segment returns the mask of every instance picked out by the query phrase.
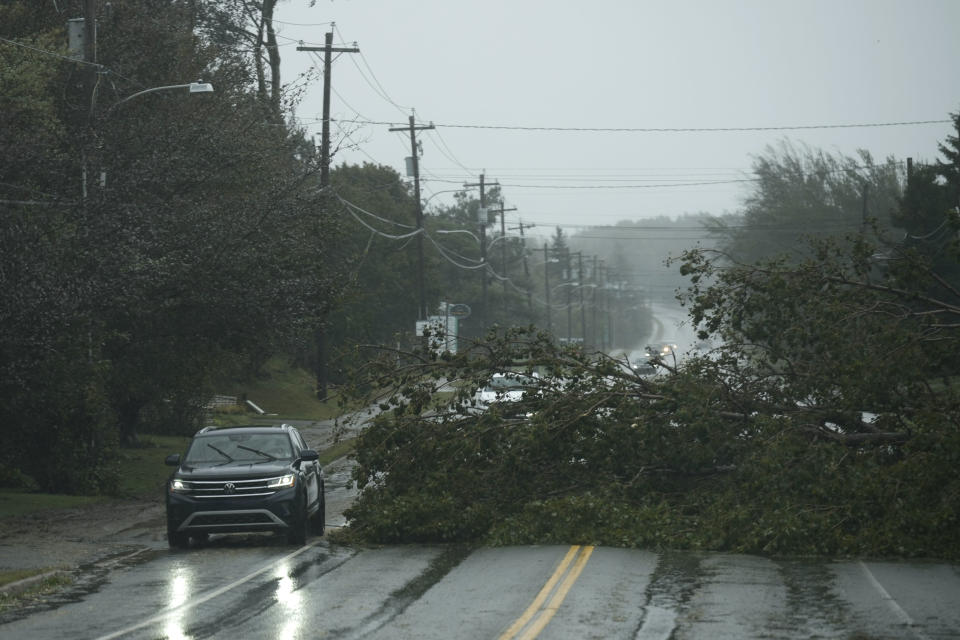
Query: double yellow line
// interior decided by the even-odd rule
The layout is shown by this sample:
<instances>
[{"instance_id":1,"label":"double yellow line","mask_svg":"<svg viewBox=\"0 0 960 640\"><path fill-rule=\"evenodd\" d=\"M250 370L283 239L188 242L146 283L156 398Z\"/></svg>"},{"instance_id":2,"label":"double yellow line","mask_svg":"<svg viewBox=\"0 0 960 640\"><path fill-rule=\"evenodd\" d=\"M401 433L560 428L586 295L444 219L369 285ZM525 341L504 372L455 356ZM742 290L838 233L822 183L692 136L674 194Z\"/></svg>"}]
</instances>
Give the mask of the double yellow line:
<instances>
[{"instance_id":1,"label":"double yellow line","mask_svg":"<svg viewBox=\"0 0 960 640\"><path fill-rule=\"evenodd\" d=\"M532 640L542 631L556 613L572 586L579 576L595 547L574 545L568 551L562 561L528 608L499 638L499 640L511 640L516 637L520 640ZM516 635L522 631L521 635Z\"/></svg>"}]
</instances>

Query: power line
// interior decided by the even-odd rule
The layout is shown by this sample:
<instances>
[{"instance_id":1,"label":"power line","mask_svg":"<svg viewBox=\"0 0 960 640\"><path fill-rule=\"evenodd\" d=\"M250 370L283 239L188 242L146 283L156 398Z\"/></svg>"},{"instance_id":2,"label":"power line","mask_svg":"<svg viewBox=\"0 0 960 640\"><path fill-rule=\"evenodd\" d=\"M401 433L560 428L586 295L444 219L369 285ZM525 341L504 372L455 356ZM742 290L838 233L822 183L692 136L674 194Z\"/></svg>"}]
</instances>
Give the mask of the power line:
<instances>
[{"instance_id":1,"label":"power line","mask_svg":"<svg viewBox=\"0 0 960 640\"><path fill-rule=\"evenodd\" d=\"M685 182L642 184L598 185L555 185L533 184L514 184L500 183L500 187L505 187L521 189L527 188L534 189L592 190L637 189L668 188L696 186L705 186L747 183L760 181L762 178L744 178L742 179L721 180L713 181ZM458 184L460 181L439 178L435 178L431 181L454 184Z\"/></svg>"},{"instance_id":2,"label":"power line","mask_svg":"<svg viewBox=\"0 0 960 640\"><path fill-rule=\"evenodd\" d=\"M405 107L395 102L380 82L363 53L359 51L359 56L374 82L369 80L354 58L350 57L352 62L364 80L376 94L403 113L412 111L412 107ZM334 24L333 29L342 40L345 40L338 27Z\"/></svg>"},{"instance_id":3,"label":"power line","mask_svg":"<svg viewBox=\"0 0 960 640\"><path fill-rule=\"evenodd\" d=\"M96 68L105 69L103 65L86 61L82 59L75 58L67 56L54 52L46 50L19 42L0 37L0 42L2 42L27 49L32 51L78 64L96 67Z\"/></svg>"},{"instance_id":4,"label":"power line","mask_svg":"<svg viewBox=\"0 0 960 640\"><path fill-rule=\"evenodd\" d=\"M334 191L334 195L346 206L356 211L364 214L380 221L408 229L416 229L415 226L405 224L390 220L365 210L362 208L346 200Z\"/></svg>"},{"instance_id":5,"label":"power line","mask_svg":"<svg viewBox=\"0 0 960 640\"><path fill-rule=\"evenodd\" d=\"M941 124L950 124L953 120L937 119L928 120L862 123L804 125L760 126L738 127L576 127L540 126L500 125L448 123L434 123L436 127L468 129L520 131L563 132L614 133L685 133L730 132L782 131L859 128L871 128ZM366 124L394 126L398 123L378 121L370 121Z\"/></svg>"}]
</instances>

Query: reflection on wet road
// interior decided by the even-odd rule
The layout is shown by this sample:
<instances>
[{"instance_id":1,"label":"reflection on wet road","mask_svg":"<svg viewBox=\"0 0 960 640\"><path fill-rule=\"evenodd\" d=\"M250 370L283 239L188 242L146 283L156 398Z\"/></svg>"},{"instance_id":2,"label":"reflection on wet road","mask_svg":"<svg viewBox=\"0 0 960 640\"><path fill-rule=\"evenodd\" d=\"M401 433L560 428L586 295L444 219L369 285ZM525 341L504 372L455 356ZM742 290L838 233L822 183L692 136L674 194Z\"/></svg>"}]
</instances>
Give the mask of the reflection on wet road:
<instances>
[{"instance_id":1,"label":"reflection on wet road","mask_svg":"<svg viewBox=\"0 0 960 640\"><path fill-rule=\"evenodd\" d=\"M315 537L307 547L293 548L270 536L221 536L203 548L144 556L142 563L114 571L105 582L75 593L74 601L0 625L0 638L116 638L185 640L251 638L284 639L317 638L455 638L568 639L599 638L650 639L835 638L867 640L890 638L928 640L960 637L960 571L957 566L916 562L827 562L770 559L753 556L560 546L493 548L415 546L349 549Z\"/></svg>"}]
</instances>

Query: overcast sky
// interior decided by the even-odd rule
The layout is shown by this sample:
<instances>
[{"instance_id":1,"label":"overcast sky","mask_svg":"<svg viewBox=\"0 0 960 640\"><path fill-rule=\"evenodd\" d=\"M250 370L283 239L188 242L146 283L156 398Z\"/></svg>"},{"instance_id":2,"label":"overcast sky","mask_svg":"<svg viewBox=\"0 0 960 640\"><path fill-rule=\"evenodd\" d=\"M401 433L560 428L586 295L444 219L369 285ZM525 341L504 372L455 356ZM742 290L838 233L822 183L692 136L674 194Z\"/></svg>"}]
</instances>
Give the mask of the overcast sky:
<instances>
[{"instance_id":1,"label":"overcast sky","mask_svg":"<svg viewBox=\"0 0 960 640\"><path fill-rule=\"evenodd\" d=\"M936 146L951 132L949 124L744 132L536 131L536 127L656 129L783 127L945 120L960 109L960 0L822 0L786 1L508 0L316 0L284 0L275 15L281 35L284 83L293 81L313 64L321 67L322 55L296 51L297 44L323 46L325 32L333 29L336 46L359 46L361 54L339 54L332 71L333 141L355 145L336 154L334 164L372 162L388 165L403 173L410 146L407 133L388 133L389 123L402 127L414 108L418 124L435 123L436 131L421 132L423 193L433 205L485 172L487 182L500 182L513 224L520 220L543 227L601 224L702 211L717 214L738 209L750 183L690 185L748 178L753 156L784 139L847 155L866 148L878 159L932 161L938 157ZM323 81L318 77L307 84L297 114L319 142Z\"/></svg>"}]
</instances>

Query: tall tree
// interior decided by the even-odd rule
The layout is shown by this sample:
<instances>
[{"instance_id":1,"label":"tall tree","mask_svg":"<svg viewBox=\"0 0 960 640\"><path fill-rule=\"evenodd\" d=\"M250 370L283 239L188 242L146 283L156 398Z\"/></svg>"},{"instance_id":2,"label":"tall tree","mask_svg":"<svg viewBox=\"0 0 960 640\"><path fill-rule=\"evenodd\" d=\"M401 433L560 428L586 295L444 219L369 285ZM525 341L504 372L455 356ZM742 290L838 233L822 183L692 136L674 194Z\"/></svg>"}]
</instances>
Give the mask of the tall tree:
<instances>
[{"instance_id":1,"label":"tall tree","mask_svg":"<svg viewBox=\"0 0 960 640\"><path fill-rule=\"evenodd\" d=\"M5 334L0 340L0 387L9 401L3 404L4 434L0 465L15 465L50 490L84 491L108 488L110 450L118 436L133 440L145 420L170 428L191 429L211 379L240 364L254 362L309 333L329 311L345 281L340 266L323 260L327 248L336 245L341 226L319 200L316 156L300 131L278 125L275 106L257 94L254 69L241 48L204 30L204 3L120 1L99 17L98 80L92 93L76 80L75 63L62 56L62 16L31 3L15 2L0 7L4 38L30 46L3 46L0 52L14 64L3 66L0 79L17 90L4 93L0 103L13 117L0 119L0 140L9 145L1 161L14 168L25 162L31 172L12 171L1 189L12 214L0 217L0 257ZM175 88L199 77L214 84L214 94L192 96ZM35 136L38 145L17 144L25 133ZM58 468L71 469L73 477L55 473Z\"/></svg>"},{"instance_id":2,"label":"tall tree","mask_svg":"<svg viewBox=\"0 0 960 640\"><path fill-rule=\"evenodd\" d=\"M802 259L806 238L826 238L852 232L870 233L870 221L876 219L883 228L888 228L891 214L896 210L901 191L903 168L891 158L883 163L876 163L868 152L860 151L856 157L833 155L783 142L777 147L770 147L753 162L753 173L757 176L754 190L747 196L740 224L716 229L726 238L725 250L743 263L786 252L794 252L798 259Z\"/></svg>"}]
</instances>

